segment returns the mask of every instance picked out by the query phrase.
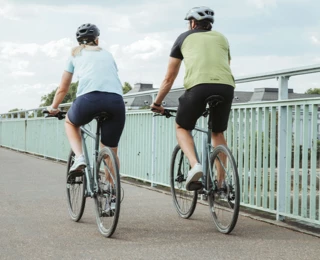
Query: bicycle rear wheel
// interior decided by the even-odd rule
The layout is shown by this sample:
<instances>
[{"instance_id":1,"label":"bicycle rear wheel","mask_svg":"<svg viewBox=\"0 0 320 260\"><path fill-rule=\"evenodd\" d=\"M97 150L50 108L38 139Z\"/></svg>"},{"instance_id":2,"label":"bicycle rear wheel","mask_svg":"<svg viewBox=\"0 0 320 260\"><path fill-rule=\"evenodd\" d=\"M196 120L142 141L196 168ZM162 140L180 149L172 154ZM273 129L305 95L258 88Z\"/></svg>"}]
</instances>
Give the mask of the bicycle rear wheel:
<instances>
[{"instance_id":1,"label":"bicycle rear wheel","mask_svg":"<svg viewBox=\"0 0 320 260\"><path fill-rule=\"evenodd\" d=\"M187 219L192 215L196 207L197 199L197 195L198 197L197 191L187 191L185 188L185 184L188 172L190 170L190 166L188 160L184 155L178 144L174 149L171 160L170 179L171 191L173 199L174 205L180 217Z\"/></svg>"},{"instance_id":2,"label":"bicycle rear wheel","mask_svg":"<svg viewBox=\"0 0 320 260\"><path fill-rule=\"evenodd\" d=\"M99 153L97 163L96 171L98 183L98 191L95 198L96 219L99 231L103 236L108 237L112 236L117 226L118 221L120 212L121 192L120 176L116 156L113 152L109 147L104 147Z\"/></svg>"},{"instance_id":3,"label":"bicycle rear wheel","mask_svg":"<svg viewBox=\"0 0 320 260\"><path fill-rule=\"evenodd\" d=\"M70 216L73 221L78 222L81 218L83 214L85 206L86 199L85 196L86 180L84 172L84 170L78 174L80 176L76 176L70 177L69 174L69 170L73 163L74 163L75 155L72 149L69 155L67 166L66 189L66 190L68 205L68 211Z\"/></svg>"},{"instance_id":4,"label":"bicycle rear wheel","mask_svg":"<svg viewBox=\"0 0 320 260\"><path fill-rule=\"evenodd\" d=\"M210 161L212 167L212 171L207 178L207 187L213 187L213 190L208 197L209 203L209 208L216 226L219 231L226 234L230 233L234 228L237 222L239 212L240 196L240 191L237 167L234 159L229 149L223 145L218 145L213 151ZM218 172L220 172L220 177L218 173Z\"/></svg>"}]
</instances>

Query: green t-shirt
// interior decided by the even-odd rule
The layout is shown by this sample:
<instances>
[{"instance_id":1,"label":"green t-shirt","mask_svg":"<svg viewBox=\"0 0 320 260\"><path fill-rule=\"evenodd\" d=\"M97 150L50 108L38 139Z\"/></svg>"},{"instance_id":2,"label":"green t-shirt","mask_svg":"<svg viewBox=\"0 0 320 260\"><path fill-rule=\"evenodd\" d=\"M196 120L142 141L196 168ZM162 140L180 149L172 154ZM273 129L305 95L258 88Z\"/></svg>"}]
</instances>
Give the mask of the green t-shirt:
<instances>
[{"instance_id":1,"label":"green t-shirt","mask_svg":"<svg viewBox=\"0 0 320 260\"><path fill-rule=\"evenodd\" d=\"M189 89L200 84L226 84L235 87L234 77L233 76L229 65L229 61L231 58L229 44L225 36L216 31L209 31L197 29L193 30L190 30L180 35L177 39L172 48L170 56L179 59L184 60L186 71L184 82L184 88Z\"/></svg>"}]
</instances>

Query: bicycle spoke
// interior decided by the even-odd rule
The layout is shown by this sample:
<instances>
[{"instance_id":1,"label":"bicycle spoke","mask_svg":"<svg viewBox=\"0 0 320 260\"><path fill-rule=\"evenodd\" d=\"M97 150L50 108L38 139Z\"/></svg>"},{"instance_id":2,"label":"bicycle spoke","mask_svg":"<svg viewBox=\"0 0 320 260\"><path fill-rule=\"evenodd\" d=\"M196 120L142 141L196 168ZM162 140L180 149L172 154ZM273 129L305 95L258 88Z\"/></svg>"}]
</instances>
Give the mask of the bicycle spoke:
<instances>
[{"instance_id":1,"label":"bicycle spoke","mask_svg":"<svg viewBox=\"0 0 320 260\"><path fill-rule=\"evenodd\" d=\"M210 174L210 178L208 178L208 186L212 181L214 189L212 193L209 197L209 207L213 217L214 222L219 231L223 233L230 233L233 229L236 224L238 216L240 199L238 175L236 165L229 149L225 146L220 145L214 149L210 162L212 166L212 171Z\"/></svg>"},{"instance_id":2,"label":"bicycle spoke","mask_svg":"<svg viewBox=\"0 0 320 260\"><path fill-rule=\"evenodd\" d=\"M69 170L72 165L74 161L74 154L71 150L71 152L69 156L67 170L67 179L66 191L67 195L68 207L69 214L72 220L77 221L81 219L84 210L85 204L85 195L84 197L85 191L85 177L83 176L79 177L75 177L73 181L69 175Z\"/></svg>"},{"instance_id":3,"label":"bicycle spoke","mask_svg":"<svg viewBox=\"0 0 320 260\"><path fill-rule=\"evenodd\" d=\"M189 218L193 213L196 206L197 198L197 191L187 191L185 188L185 183L187 176L187 174L190 168L188 161L185 157L179 146L176 146L173 153L171 163L171 170L170 174L171 182L171 191L175 207L179 215L183 218Z\"/></svg>"},{"instance_id":4,"label":"bicycle spoke","mask_svg":"<svg viewBox=\"0 0 320 260\"><path fill-rule=\"evenodd\" d=\"M96 217L98 228L101 234L109 238L114 232L116 228L118 221L120 210L121 194L120 177L117 163L116 162L116 157L110 148L106 147L99 152L97 163L97 168L98 192L95 199Z\"/></svg>"}]
</instances>

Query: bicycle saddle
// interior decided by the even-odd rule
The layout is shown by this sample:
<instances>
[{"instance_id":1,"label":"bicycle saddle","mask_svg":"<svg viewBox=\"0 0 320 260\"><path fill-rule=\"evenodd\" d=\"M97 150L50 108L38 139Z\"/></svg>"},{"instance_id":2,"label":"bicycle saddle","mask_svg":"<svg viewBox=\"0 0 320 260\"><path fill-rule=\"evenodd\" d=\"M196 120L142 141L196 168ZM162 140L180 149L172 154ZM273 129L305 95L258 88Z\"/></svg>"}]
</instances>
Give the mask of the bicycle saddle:
<instances>
[{"instance_id":1,"label":"bicycle saddle","mask_svg":"<svg viewBox=\"0 0 320 260\"><path fill-rule=\"evenodd\" d=\"M94 120L95 119L100 122L107 120L111 118L111 114L107 112L102 112L97 114L94 116Z\"/></svg>"},{"instance_id":2,"label":"bicycle saddle","mask_svg":"<svg viewBox=\"0 0 320 260\"><path fill-rule=\"evenodd\" d=\"M204 101L208 104L210 108L213 107L217 106L220 103L224 102L224 98L222 96L218 95L214 95L210 96Z\"/></svg>"}]
</instances>

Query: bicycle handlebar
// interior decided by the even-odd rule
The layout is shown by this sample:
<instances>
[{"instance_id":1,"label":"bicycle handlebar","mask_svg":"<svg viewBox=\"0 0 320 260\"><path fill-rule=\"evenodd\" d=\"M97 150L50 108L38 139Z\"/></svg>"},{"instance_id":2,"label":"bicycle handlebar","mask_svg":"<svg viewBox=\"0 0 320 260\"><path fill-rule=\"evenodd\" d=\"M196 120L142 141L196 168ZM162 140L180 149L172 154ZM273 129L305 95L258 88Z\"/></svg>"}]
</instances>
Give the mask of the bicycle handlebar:
<instances>
[{"instance_id":1,"label":"bicycle handlebar","mask_svg":"<svg viewBox=\"0 0 320 260\"><path fill-rule=\"evenodd\" d=\"M174 117L176 116L170 113L177 113L177 110L169 109L164 109L164 113L162 114L158 113L153 115L154 116L165 116L167 118ZM151 111L155 112L158 110L154 109L151 109Z\"/></svg>"},{"instance_id":2,"label":"bicycle handlebar","mask_svg":"<svg viewBox=\"0 0 320 260\"><path fill-rule=\"evenodd\" d=\"M65 117L67 113L68 112L63 111L59 111L57 114L53 115L54 114L49 114L49 111L45 109L45 110L42 111L43 114L46 114L45 118L55 117L59 119L60 120L66 119L65 118Z\"/></svg>"}]
</instances>

